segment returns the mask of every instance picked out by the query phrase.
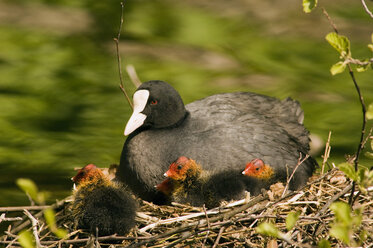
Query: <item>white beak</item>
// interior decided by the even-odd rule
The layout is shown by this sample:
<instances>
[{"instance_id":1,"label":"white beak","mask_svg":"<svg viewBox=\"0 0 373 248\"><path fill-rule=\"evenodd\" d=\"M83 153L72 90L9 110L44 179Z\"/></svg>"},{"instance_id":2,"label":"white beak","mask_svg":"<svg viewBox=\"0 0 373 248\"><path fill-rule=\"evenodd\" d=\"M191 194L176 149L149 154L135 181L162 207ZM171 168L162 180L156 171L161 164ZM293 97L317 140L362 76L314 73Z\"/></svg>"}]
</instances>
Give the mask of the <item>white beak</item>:
<instances>
[{"instance_id":1,"label":"white beak","mask_svg":"<svg viewBox=\"0 0 373 248\"><path fill-rule=\"evenodd\" d=\"M148 90L139 90L134 93L133 100L134 106L133 113L130 118L125 128L124 135L126 136L130 134L142 125L147 117L146 115L141 113L144 109L147 103L150 94Z\"/></svg>"}]
</instances>

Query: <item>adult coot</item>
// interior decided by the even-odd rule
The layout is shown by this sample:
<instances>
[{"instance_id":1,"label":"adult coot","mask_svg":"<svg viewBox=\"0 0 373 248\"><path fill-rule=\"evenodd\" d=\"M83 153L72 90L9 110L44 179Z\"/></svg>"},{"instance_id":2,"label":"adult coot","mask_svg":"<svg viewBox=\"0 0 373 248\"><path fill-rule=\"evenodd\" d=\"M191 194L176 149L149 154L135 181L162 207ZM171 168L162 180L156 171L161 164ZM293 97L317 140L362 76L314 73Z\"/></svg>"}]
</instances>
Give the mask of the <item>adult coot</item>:
<instances>
[{"instance_id":1,"label":"adult coot","mask_svg":"<svg viewBox=\"0 0 373 248\"><path fill-rule=\"evenodd\" d=\"M248 92L227 93L214 95L191 103L185 106L178 92L170 85L162 81L149 81L142 84L133 95L134 111L126 126L124 134L129 135L125 142L121 156L120 165L117 172L117 178L128 184L135 193L144 199L156 202L162 202L162 195L153 186L162 182L164 173L172 162L181 156L186 156L194 159L199 163L203 165L205 170L217 172L229 169L242 170L242 166L254 158L261 158L279 171L290 175L300 156L304 157L309 152L309 141L308 132L303 125L303 113L298 102L288 98L281 101L275 98ZM293 181L295 185L303 185L312 174L316 164L315 160L310 157L296 170Z\"/></svg>"}]
</instances>

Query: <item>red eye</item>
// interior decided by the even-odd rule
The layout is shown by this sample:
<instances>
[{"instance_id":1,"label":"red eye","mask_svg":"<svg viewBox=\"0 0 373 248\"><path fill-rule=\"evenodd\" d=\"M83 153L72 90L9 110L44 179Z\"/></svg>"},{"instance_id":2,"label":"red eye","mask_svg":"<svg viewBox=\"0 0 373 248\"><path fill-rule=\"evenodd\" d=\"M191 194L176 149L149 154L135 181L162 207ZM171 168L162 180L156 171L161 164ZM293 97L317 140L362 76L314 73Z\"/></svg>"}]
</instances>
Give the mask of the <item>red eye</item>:
<instances>
[{"instance_id":1,"label":"red eye","mask_svg":"<svg viewBox=\"0 0 373 248\"><path fill-rule=\"evenodd\" d=\"M156 100L152 100L151 103L151 105L155 105L159 102Z\"/></svg>"}]
</instances>

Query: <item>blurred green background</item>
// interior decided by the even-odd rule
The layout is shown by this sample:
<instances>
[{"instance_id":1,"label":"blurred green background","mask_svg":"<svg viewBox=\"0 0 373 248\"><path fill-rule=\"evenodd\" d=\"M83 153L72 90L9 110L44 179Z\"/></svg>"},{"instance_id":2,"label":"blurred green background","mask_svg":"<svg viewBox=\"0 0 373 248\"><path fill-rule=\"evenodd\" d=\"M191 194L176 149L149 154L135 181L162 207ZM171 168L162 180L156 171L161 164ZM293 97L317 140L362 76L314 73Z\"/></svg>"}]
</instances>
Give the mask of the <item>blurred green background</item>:
<instances>
[{"instance_id":1,"label":"blurred green background","mask_svg":"<svg viewBox=\"0 0 373 248\"><path fill-rule=\"evenodd\" d=\"M72 185L70 179L74 174L73 169L92 162L102 167L118 162L124 141L123 130L131 111L118 87L119 81L113 37L117 35L121 10L120 1L68 0L0 0L0 206L29 204L27 197L15 187L15 179L21 177L32 178L41 190L52 191L51 201L69 194ZM344 160L344 154L354 154L360 137L361 109L354 87L347 73L332 77L329 72L330 66L338 61L338 55L325 41L325 35L332 31L319 6L312 14L303 14L301 3L288 0L260 1L224 0L209 1L187 0L182 1L164 0L128 0L125 5L124 24L120 46L123 65L133 64L141 80L161 79L170 83L178 90L186 103L218 92L239 91L252 91L281 98L289 96L300 101L305 112L305 126L325 142L330 129L332 133L332 157L329 162ZM336 1L321 1L339 28L340 33L348 36L352 43L352 53L355 57L364 58L371 56L367 48L373 28L373 22L363 10L360 1L340 0ZM356 75L367 104L373 101L372 70ZM126 75L125 80L132 95L134 89Z\"/></svg>"}]
</instances>

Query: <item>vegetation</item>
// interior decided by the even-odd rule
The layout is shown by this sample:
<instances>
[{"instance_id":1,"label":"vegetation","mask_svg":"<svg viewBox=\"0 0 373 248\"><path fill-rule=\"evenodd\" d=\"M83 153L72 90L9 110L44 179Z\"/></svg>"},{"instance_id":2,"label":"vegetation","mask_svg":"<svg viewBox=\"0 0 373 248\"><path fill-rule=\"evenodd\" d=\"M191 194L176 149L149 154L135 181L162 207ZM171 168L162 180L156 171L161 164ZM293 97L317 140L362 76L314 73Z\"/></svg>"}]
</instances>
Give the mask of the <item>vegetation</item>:
<instances>
[{"instance_id":1,"label":"vegetation","mask_svg":"<svg viewBox=\"0 0 373 248\"><path fill-rule=\"evenodd\" d=\"M216 244L223 240L227 244L248 245L275 244L305 247L310 243L323 247L348 246L364 246L373 242L368 233L372 232L369 216L373 181L373 171L369 169L373 151L364 152L367 158L360 156L367 143L373 148L371 133L366 128L373 116L373 103L366 108L364 100L369 103L373 101L371 78L373 59L366 51L373 52L373 34L368 32L373 16L363 0L363 12L359 3L344 1L337 6L325 3L322 16L317 0L303 0L303 11L310 14L310 22L302 20L292 12L271 13L275 6L264 8L262 3L255 3L256 12L250 11L250 6L241 6L233 0L228 7L224 1L218 1L212 5L188 1L181 3L166 0L144 1L139 4L132 2L126 3L124 32L118 45L126 64L134 64L142 80L161 79L171 82L180 91L186 102L220 91L250 90L283 98L289 95L301 101L306 113L305 125L313 132L324 138L329 130L333 131L331 159L329 145L325 149L322 172L294 198L296 193L275 198L275 189L251 200L223 207L222 214L184 206L160 207L141 201L143 215L139 221L140 231L126 237L110 237L106 240L123 240L136 247L144 243L158 245L192 244L197 245ZM115 36L119 14L119 4L110 6L95 1L43 0L26 1L4 2L1 7L18 9L25 14L28 7L40 13L53 11L56 16L65 11L79 20L65 29L57 24L51 28L43 20L34 27L19 21L0 25L0 45L4 49L0 56L0 70L2 77L0 84L0 102L4 110L0 115L1 153L0 162L3 185L8 185L15 177L30 176L42 185L53 183L61 196L68 194L68 179L73 167L91 162L106 165L118 160L123 139L120 135L131 110L116 87L118 83L114 46L110 39ZM37 231L34 217L26 210L24 215L28 217L28 224L19 223L12 227L18 233L17 239L3 242L16 242L25 248L48 244L69 243L74 238L83 243L89 239L74 232L68 234L64 228L60 228L63 218L54 212L69 205L65 200L37 213L49 228ZM26 179L19 179L17 183L34 203L45 205L48 194L39 191L33 182ZM1 195L12 196L2 199L0 203L21 202L19 196L13 197L14 188L4 187ZM327 18L333 32L310 29L319 25L321 18ZM322 34L339 55L339 62L321 38ZM325 166L334 167L330 160L336 161L338 168L323 174ZM184 221L185 211L200 213ZM295 24L307 27L297 33ZM343 163L345 153L352 155L348 161ZM41 232L47 233L42 240L38 239ZM291 13L295 19L283 20ZM259 11L268 9L268 16ZM354 84L346 85L350 77ZM359 118L359 103L363 118ZM336 27L342 22L342 31ZM49 199L59 196L55 192Z\"/></svg>"}]
</instances>

